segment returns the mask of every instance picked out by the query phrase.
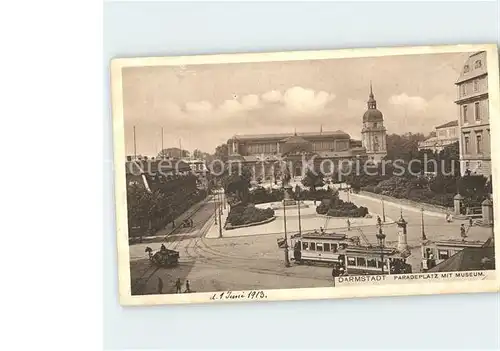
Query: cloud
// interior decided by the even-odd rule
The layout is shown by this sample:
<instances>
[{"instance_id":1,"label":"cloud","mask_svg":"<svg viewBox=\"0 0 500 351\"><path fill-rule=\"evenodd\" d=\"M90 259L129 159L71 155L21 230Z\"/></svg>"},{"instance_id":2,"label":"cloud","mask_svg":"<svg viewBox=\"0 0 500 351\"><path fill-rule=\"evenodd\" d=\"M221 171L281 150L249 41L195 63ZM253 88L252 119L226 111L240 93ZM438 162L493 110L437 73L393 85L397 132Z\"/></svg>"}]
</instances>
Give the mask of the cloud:
<instances>
[{"instance_id":1,"label":"cloud","mask_svg":"<svg viewBox=\"0 0 500 351\"><path fill-rule=\"evenodd\" d=\"M280 91L274 90L272 90L263 94L262 95L262 100L269 103L276 103L281 102L282 98L282 94Z\"/></svg>"},{"instance_id":2,"label":"cloud","mask_svg":"<svg viewBox=\"0 0 500 351\"><path fill-rule=\"evenodd\" d=\"M325 108L326 105L335 98L335 94L330 94L324 91L315 92L314 90L304 88L295 86L291 88L286 91L283 97L283 103L285 107L289 110L294 113L313 113Z\"/></svg>"},{"instance_id":3,"label":"cloud","mask_svg":"<svg viewBox=\"0 0 500 351\"><path fill-rule=\"evenodd\" d=\"M212 104L205 100L204 101L194 102L189 102L185 104L185 108L186 112L192 112L196 113L203 112L208 112L212 110Z\"/></svg>"},{"instance_id":4,"label":"cloud","mask_svg":"<svg viewBox=\"0 0 500 351\"><path fill-rule=\"evenodd\" d=\"M403 93L398 95L394 95L389 98L389 104L397 106L401 106L415 110L426 110L429 104L425 99L419 96L409 96L405 93Z\"/></svg>"}]
</instances>

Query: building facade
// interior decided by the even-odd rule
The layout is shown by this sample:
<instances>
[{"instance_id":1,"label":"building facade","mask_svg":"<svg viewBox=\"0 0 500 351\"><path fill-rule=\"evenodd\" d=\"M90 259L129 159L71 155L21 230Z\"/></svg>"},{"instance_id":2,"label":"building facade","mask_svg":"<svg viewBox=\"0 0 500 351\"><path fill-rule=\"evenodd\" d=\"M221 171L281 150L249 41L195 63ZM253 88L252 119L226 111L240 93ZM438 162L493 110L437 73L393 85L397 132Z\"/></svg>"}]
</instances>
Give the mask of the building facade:
<instances>
[{"instance_id":1,"label":"building facade","mask_svg":"<svg viewBox=\"0 0 500 351\"><path fill-rule=\"evenodd\" d=\"M320 132L247 135L236 135L228 140L229 161L240 162L251 166L255 175L264 179L276 179L281 171L283 161L287 165L292 177L302 177L310 166L317 170L321 170L325 174L332 173L344 162L366 157L366 153L359 140L352 140L350 135L342 131L321 131Z\"/></svg>"},{"instance_id":2,"label":"building facade","mask_svg":"<svg viewBox=\"0 0 500 351\"><path fill-rule=\"evenodd\" d=\"M425 141L419 142L418 147L419 150L431 150L434 152L438 152L442 151L445 147L459 141L459 124L458 120L454 120L436 127L435 128L435 132L436 136L426 139Z\"/></svg>"},{"instance_id":3,"label":"building facade","mask_svg":"<svg viewBox=\"0 0 500 351\"><path fill-rule=\"evenodd\" d=\"M458 108L460 136L459 137L461 174L471 173L472 174L481 174L488 177L491 177L491 145L489 115L488 80L486 52L482 51L473 54L468 58L463 67L460 75L456 83L458 96L455 102Z\"/></svg>"},{"instance_id":4,"label":"building facade","mask_svg":"<svg viewBox=\"0 0 500 351\"><path fill-rule=\"evenodd\" d=\"M374 97L371 82L370 85L370 91L369 98L367 102L367 110L363 116L362 141L362 146L365 148L368 159L374 162L380 162L387 154L386 128L384 126L384 120L382 112L377 109L377 103Z\"/></svg>"}]
</instances>

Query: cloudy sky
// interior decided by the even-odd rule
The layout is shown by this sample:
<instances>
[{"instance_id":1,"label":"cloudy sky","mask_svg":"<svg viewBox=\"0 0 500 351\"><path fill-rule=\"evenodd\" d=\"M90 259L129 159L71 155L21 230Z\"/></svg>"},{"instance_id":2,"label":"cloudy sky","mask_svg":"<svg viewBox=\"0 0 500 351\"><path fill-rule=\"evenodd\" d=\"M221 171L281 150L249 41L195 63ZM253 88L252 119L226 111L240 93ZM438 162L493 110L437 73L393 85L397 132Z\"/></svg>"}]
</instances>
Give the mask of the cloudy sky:
<instances>
[{"instance_id":1,"label":"cloudy sky","mask_svg":"<svg viewBox=\"0 0 500 351\"><path fill-rule=\"evenodd\" d=\"M205 65L178 67L167 66L157 67L126 68L123 72L123 81L126 154L133 154L133 126L136 126L137 154L154 156L161 150L161 127L164 127L164 147L178 147L181 139L182 148L192 151L196 148L212 153L217 145L224 143L234 134L251 134L302 131L319 131L322 124L324 130L342 130L350 134L352 138L359 138L371 79L378 108L384 115L384 121L389 133L422 132L427 134L437 125L457 118L455 82L469 53L443 54L282 62Z\"/></svg>"}]
</instances>

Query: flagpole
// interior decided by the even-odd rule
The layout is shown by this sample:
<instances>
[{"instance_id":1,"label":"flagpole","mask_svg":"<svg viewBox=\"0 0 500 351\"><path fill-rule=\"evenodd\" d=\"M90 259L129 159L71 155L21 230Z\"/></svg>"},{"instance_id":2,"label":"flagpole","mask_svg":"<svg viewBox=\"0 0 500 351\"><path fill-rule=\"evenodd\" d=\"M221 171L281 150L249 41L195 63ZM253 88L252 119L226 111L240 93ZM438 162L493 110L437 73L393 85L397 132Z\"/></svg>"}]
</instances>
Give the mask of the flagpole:
<instances>
[{"instance_id":1,"label":"flagpole","mask_svg":"<svg viewBox=\"0 0 500 351\"><path fill-rule=\"evenodd\" d=\"M134 150L134 161L137 160L136 139L136 128L137 127L133 126L133 134Z\"/></svg>"},{"instance_id":2,"label":"flagpole","mask_svg":"<svg viewBox=\"0 0 500 351\"><path fill-rule=\"evenodd\" d=\"M162 126L161 128L161 150L162 160L164 157L163 151L164 149L164 130Z\"/></svg>"}]
</instances>

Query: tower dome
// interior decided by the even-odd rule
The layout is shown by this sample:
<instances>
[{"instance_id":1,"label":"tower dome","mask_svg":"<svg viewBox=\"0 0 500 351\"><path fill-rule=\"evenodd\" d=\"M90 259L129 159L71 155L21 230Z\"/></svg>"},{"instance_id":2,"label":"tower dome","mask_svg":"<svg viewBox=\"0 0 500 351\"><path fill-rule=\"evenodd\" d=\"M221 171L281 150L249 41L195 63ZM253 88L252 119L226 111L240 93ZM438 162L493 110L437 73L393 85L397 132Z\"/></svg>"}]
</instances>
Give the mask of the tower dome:
<instances>
[{"instance_id":1,"label":"tower dome","mask_svg":"<svg viewBox=\"0 0 500 351\"><path fill-rule=\"evenodd\" d=\"M364 113L363 118L363 122L378 122L383 121L383 116L382 112L377 109L377 105L372 89L372 85L370 81L370 91L369 98L367 102L367 106L368 108L366 112Z\"/></svg>"}]
</instances>

